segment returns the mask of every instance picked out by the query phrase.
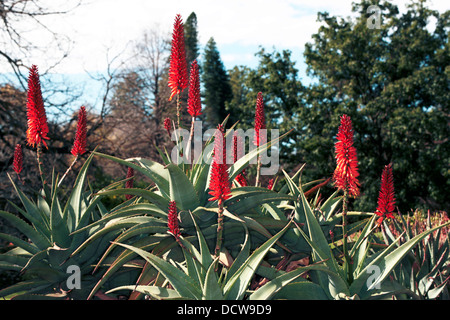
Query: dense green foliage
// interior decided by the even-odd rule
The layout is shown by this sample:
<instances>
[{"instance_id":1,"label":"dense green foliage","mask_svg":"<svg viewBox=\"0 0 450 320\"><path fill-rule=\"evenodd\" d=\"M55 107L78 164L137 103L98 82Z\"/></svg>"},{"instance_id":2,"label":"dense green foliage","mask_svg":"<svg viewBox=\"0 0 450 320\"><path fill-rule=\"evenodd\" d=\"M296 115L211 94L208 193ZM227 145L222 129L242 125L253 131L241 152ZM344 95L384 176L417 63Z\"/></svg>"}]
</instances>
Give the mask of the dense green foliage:
<instances>
[{"instance_id":1,"label":"dense green foliage","mask_svg":"<svg viewBox=\"0 0 450 320\"><path fill-rule=\"evenodd\" d=\"M294 129L291 137L281 151L281 160L287 168L301 162L307 163L308 170L305 174L311 179L329 177L334 167L333 150L335 129L341 114L346 113L352 118L355 130L355 145L357 149L363 194L356 200L359 209L373 212L379 186L378 181L384 165L392 161L399 208L403 213L418 207L446 209L449 203L446 190L449 186L449 142L450 130L448 125L449 105L449 63L450 59L448 39L449 12L441 13L428 9L425 1L412 2L405 13L400 13L396 6L388 2L363 1L352 6L357 19L335 17L325 13L319 13L318 18L323 24L307 45L304 54L309 74L314 79L313 84L304 88L298 78L298 71L288 51L267 53L263 50L259 51L260 63L256 69L236 68L230 72L234 96L228 110L238 114L251 112L258 91L263 91L271 125L281 125L281 130ZM380 28L369 28L367 8L373 4L378 5L381 10Z\"/></svg>"}]
</instances>

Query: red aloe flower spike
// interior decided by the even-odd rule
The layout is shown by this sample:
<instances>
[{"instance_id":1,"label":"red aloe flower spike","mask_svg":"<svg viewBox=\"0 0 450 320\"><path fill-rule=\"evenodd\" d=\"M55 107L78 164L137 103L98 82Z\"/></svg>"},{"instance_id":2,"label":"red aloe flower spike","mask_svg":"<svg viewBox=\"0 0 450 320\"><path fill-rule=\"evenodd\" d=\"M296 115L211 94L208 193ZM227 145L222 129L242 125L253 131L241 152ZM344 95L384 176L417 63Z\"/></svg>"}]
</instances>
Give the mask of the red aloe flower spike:
<instances>
[{"instance_id":1,"label":"red aloe flower spike","mask_svg":"<svg viewBox=\"0 0 450 320\"><path fill-rule=\"evenodd\" d=\"M76 133L73 147L71 151L72 154L76 157L80 156L86 152L86 139L87 129L86 110L84 106L82 106L79 111L78 116L77 130Z\"/></svg>"},{"instance_id":2,"label":"red aloe flower spike","mask_svg":"<svg viewBox=\"0 0 450 320\"><path fill-rule=\"evenodd\" d=\"M187 109L189 113L192 117L197 117L202 114L201 111L201 102L200 89L199 68L196 60L194 60L191 65L189 83L188 105Z\"/></svg>"},{"instance_id":3,"label":"red aloe flower spike","mask_svg":"<svg viewBox=\"0 0 450 320\"><path fill-rule=\"evenodd\" d=\"M170 61L169 75L168 86L172 89L171 94L169 101L172 100L174 95L178 94L188 86L188 80L187 67L185 46L184 31L184 27L182 19L180 14L176 14L172 36L172 43Z\"/></svg>"},{"instance_id":4,"label":"red aloe flower spike","mask_svg":"<svg viewBox=\"0 0 450 320\"><path fill-rule=\"evenodd\" d=\"M393 181L392 166L393 165L389 164L384 167L381 178L381 184L378 201L378 206L375 212L380 218L377 221L380 225L384 218L394 218L393 213L395 209L395 203L396 201Z\"/></svg>"},{"instance_id":5,"label":"red aloe flower spike","mask_svg":"<svg viewBox=\"0 0 450 320\"><path fill-rule=\"evenodd\" d=\"M20 173L23 169L23 157L22 148L20 144L17 144L15 148L13 164L13 169L16 173L18 176Z\"/></svg>"},{"instance_id":6,"label":"red aloe flower spike","mask_svg":"<svg viewBox=\"0 0 450 320\"><path fill-rule=\"evenodd\" d=\"M127 181L125 185L126 188L133 188L134 174L134 169L130 167L128 167L127 175L126 178L132 178L128 180ZM127 200L129 200L134 196L132 195L128 195L128 194L125 196Z\"/></svg>"},{"instance_id":7,"label":"red aloe flower spike","mask_svg":"<svg viewBox=\"0 0 450 320\"><path fill-rule=\"evenodd\" d=\"M353 132L351 118L345 114L340 117L340 125L337 136L337 141L335 144L335 149L337 165L333 175L333 178L337 187L342 190L347 190L350 195L356 197L359 195L359 182L357 178L359 176L357 155L355 147L353 145Z\"/></svg>"},{"instance_id":8,"label":"red aloe flower spike","mask_svg":"<svg viewBox=\"0 0 450 320\"><path fill-rule=\"evenodd\" d=\"M170 137L171 133L171 126L172 122L170 118L166 118L164 121L164 127L168 133Z\"/></svg>"},{"instance_id":9,"label":"red aloe flower spike","mask_svg":"<svg viewBox=\"0 0 450 320\"><path fill-rule=\"evenodd\" d=\"M274 180L273 178L269 180L268 184L267 189L272 190L273 190L274 184Z\"/></svg>"},{"instance_id":10,"label":"red aloe flower spike","mask_svg":"<svg viewBox=\"0 0 450 320\"><path fill-rule=\"evenodd\" d=\"M234 163L239 159L241 158L244 150L243 151L242 137L238 135L239 134L235 131L233 135L233 159ZM242 170L242 172L236 176L235 180L242 186L248 186L247 179L246 181L245 174L245 170Z\"/></svg>"},{"instance_id":11,"label":"red aloe flower spike","mask_svg":"<svg viewBox=\"0 0 450 320\"><path fill-rule=\"evenodd\" d=\"M214 152L211 175L209 187L211 191L208 193L213 196L209 201L219 200L218 201L220 207L224 201L231 197L231 193L226 161L226 148L224 130L223 126L219 125L215 132L214 143Z\"/></svg>"},{"instance_id":12,"label":"red aloe flower spike","mask_svg":"<svg viewBox=\"0 0 450 320\"><path fill-rule=\"evenodd\" d=\"M28 81L27 104L27 108L28 128L26 132L28 145L33 146L39 145L42 142L47 149L47 145L45 140L49 140L48 135L49 130L42 96L38 70L37 66L33 65L30 70Z\"/></svg>"},{"instance_id":13,"label":"red aloe flower spike","mask_svg":"<svg viewBox=\"0 0 450 320\"><path fill-rule=\"evenodd\" d=\"M256 106L255 117L255 123L254 130L255 128L254 144L258 147L266 143L266 139L261 134L260 130L262 129L266 129L266 124L264 108L264 104L262 92L259 92L257 96Z\"/></svg>"},{"instance_id":14,"label":"red aloe flower spike","mask_svg":"<svg viewBox=\"0 0 450 320\"><path fill-rule=\"evenodd\" d=\"M168 231L176 237L177 239L180 235L180 231L179 226L177 209L175 201L171 201L169 202L168 215Z\"/></svg>"}]
</instances>

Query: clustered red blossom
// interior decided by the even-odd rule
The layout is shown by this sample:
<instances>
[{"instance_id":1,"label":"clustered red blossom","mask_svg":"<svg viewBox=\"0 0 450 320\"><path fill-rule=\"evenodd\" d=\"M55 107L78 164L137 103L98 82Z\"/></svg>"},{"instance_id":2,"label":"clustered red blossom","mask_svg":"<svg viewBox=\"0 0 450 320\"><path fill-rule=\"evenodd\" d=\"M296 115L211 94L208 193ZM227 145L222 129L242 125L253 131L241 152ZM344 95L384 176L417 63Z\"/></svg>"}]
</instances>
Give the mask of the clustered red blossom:
<instances>
[{"instance_id":1,"label":"clustered red blossom","mask_svg":"<svg viewBox=\"0 0 450 320\"><path fill-rule=\"evenodd\" d=\"M176 14L172 36L172 43L170 61L169 73L169 77L168 84L171 89L171 93L169 101L176 95L180 93L188 86L188 79L184 33L184 25L180 14Z\"/></svg>"},{"instance_id":2,"label":"clustered red blossom","mask_svg":"<svg viewBox=\"0 0 450 320\"><path fill-rule=\"evenodd\" d=\"M201 103L200 86L199 69L196 59L191 64L189 83L188 104L187 110L192 117L197 117L201 115Z\"/></svg>"},{"instance_id":3,"label":"clustered red blossom","mask_svg":"<svg viewBox=\"0 0 450 320\"><path fill-rule=\"evenodd\" d=\"M382 223L383 219L388 218L394 218L393 213L395 209L395 200L396 202L395 196L393 180L392 165L388 163L383 169L381 179L381 184L378 201L378 206L375 212L379 217L377 221L378 225Z\"/></svg>"},{"instance_id":4,"label":"clustered red blossom","mask_svg":"<svg viewBox=\"0 0 450 320\"><path fill-rule=\"evenodd\" d=\"M261 134L261 130L266 128L266 121L265 117L264 104L262 92L258 92L257 97L256 106L254 130L255 128L254 144L258 147L265 144L266 142L265 135Z\"/></svg>"},{"instance_id":5,"label":"clustered red blossom","mask_svg":"<svg viewBox=\"0 0 450 320\"><path fill-rule=\"evenodd\" d=\"M359 195L358 167L358 163L356 150L353 144L353 131L351 118L345 114L340 117L340 126L338 130L337 139L338 140L335 144L335 154L337 165L333 175L333 179L337 188L348 191L349 195L356 197Z\"/></svg>"},{"instance_id":6,"label":"clustered red blossom","mask_svg":"<svg viewBox=\"0 0 450 320\"><path fill-rule=\"evenodd\" d=\"M267 189L272 190L273 190L274 184L274 180L273 178L269 180L267 187Z\"/></svg>"},{"instance_id":7,"label":"clustered red blossom","mask_svg":"<svg viewBox=\"0 0 450 320\"><path fill-rule=\"evenodd\" d=\"M42 143L47 147L45 140L49 140L48 134L49 130L42 95L39 77L38 69L36 65L32 65L29 72L27 98L27 108L28 128L26 132L28 145L33 147L38 146Z\"/></svg>"},{"instance_id":8,"label":"clustered red blossom","mask_svg":"<svg viewBox=\"0 0 450 320\"><path fill-rule=\"evenodd\" d=\"M164 127L168 133L170 137L171 128L171 124L172 122L170 118L165 118L164 123Z\"/></svg>"},{"instance_id":9,"label":"clustered red blossom","mask_svg":"<svg viewBox=\"0 0 450 320\"><path fill-rule=\"evenodd\" d=\"M180 231L178 219L178 215L177 210L176 201L171 201L169 202L168 215L168 231L172 234L177 238L180 236Z\"/></svg>"},{"instance_id":10,"label":"clustered red blossom","mask_svg":"<svg viewBox=\"0 0 450 320\"><path fill-rule=\"evenodd\" d=\"M74 144L72 149L71 152L74 156L78 156L84 154L86 151L86 143L87 127L86 110L84 106L82 106L79 111L78 116L78 120L77 127Z\"/></svg>"},{"instance_id":11,"label":"clustered red blossom","mask_svg":"<svg viewBox=\"0 0 450 320\"><path fill-rule=\"evenodd\" d=\"M212 190L208 193L213 196L213 197L208 200L210 201L218 200L219 206L226 200L231 197L231 193L226 161L226 146L225 142L224 129L222 125L218 125L218 127L215 132L214 141L214 152L211 175L209 189Z\"/></svg>"},{"instance_id":12,"label":"clustered red blossom","mask_svg":"<svg viewBox=\"0 0 450 320\"><path fill-rule=\"evenodd\" d=\"M13 163L13 169L16 173L18 176L23 169L23 155L22 148L20 144L17 144L15 148Z\"/></svg>"},{"instance_id":13,"label":"clustered red blossom","mask_svg":"<svg viewBox=\"0 0 450 320\"><path fill-rule=\"evenodd\" d=\"M126 179L130 179L125 182L125 187L129 189L129 188L133 188L134 173L134 169L130 167L128 167ZM132 195L128 195L128 194L125 196L127 200L129 200L134 196Z\"/></svg>"}]
</instances>

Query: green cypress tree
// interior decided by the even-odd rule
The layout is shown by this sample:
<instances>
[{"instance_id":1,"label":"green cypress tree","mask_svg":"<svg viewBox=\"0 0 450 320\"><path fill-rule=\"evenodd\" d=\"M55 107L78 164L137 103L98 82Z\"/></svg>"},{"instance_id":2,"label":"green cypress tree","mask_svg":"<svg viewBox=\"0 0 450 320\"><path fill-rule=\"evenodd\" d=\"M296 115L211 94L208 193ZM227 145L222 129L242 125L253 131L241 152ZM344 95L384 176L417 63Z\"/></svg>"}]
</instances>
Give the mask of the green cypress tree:
<instances>
[{"instance_id":1,"label":"green cypress tree","mask_svg":"<svg viewBox=\"0 0 450 320\"><path fill-rule=\"evenodd\" d=\"M186 54L186 59L188 67L188 70L190 70L190 66L192 62L198 58L199 54L198 36L197 25L197 17L194 11L188 17L184 25L185 38Z\"/></svg>"},{"instance_id":2,"label":"green cypress tree","mask_svg":"<svg viewBox=\"0 0 450 320\"><path fill-rule=\"evenodd\" d=\"M202 80L204 88L203 93L205 114L206 118L205 120L209 127L215 127L218 123L222 122L227 115L226 110L226 104L232 97L232 92L228 73L221 59L215 40L210 38L205 48L204 55L204 61L202 65Z\"/></svg>"}]
</instances>

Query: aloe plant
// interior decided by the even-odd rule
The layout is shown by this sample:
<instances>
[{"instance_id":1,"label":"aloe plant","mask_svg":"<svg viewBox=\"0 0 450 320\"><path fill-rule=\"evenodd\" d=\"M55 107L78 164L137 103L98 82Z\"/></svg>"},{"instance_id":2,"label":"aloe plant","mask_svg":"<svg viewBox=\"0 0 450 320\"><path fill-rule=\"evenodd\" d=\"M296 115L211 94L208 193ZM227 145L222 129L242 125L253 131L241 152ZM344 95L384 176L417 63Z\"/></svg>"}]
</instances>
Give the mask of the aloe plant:
<instances>
[{"instance_id":1,"label":"aloe plant","mask_svg":"<svg viewBox=\"0 0 450 320\"><path fill-rule=\"evenodd\" d=\"M448 265L450 246L448 235L450 228L446 227L430 232L433 227L443 222L448 221L448 219L443 219L433 223L430 212L429 211L425 219L419 216L421 214L415 214L416 221L411 224L409 215L405 221L405 217L401 216L389 223L384 222L382 230L385 245L391 245L401 233L401 236L398 241L398 246L410 240L414 237L426 231L428 235L418 242L416 247L408 253L405 257L394 269L392 273L392 283L406 292L418 299L448 299L449 296L447 283L449 279L448 270ZM401 299L405 294L397 296Z\"/></svg>"},{"instance_id":2,"label":"aloe plant","mask_svg":"<svg viewBox=\"0 0 450 320\"><path fill-rule=\"evenodd\" d=\"M167 210L170 201L176 201L182 234L186 237L194 236L197 232L190 215L194 216L209 246L214 246L217 235L217 220L218 210L217 201L208 201L210 166L207 160L211 155L208 149L209 140L204 149L207 154L202 156L191 166L173 163L167 153L160 151L164 164L147 159L139 158L121 159L95 151L95 155L118 163L139 172L151 180L153 184L146 188L109 188L97 193L98 196L124 195L133 195L131 199L112 209L100 219L78 231L92 230L89 237L74 253L83 250L95 241L112 232L123 230L106 250L99 263L109 258L110 253L119 251L107 270L89 295L89 299L103 286L105 282L125 265L136 258L137 254L124 245L136 247L142 250L150 250L158 255L169 254L175 260L181 262L185 257L174 239L167 231ZM220 262L227 257L236 257L245 238L241 224L245 223L252 238L252 251L283 229L289 220L288 216L294 205L297 195L292 193L287 186L281 187L279 192L260 187L249 186L243 187L236 185L231 191L231 197L224 202L225 216L223 239L223 249L220 256ZM305 240L291 227L274 246L269 255L274 263L286 258L286 253L291 254L292 258L309 253L311 249ZM229 169L229 178L231 183L248 166L251 160L270 147L275 141L271 141L252 151L235 162ZM157 275L154 269L146 266L139 277L138 284L151 282ZM334 196L320 208L328 216L335 210L337 201ZM304 189L314 186L314 182L299 187ZM299 223L305 219L299 218ZM293 176L298 177L299 172Z\"/></svg>"},{"instance_id":3,"label":"aloe plant","mask_svg":"<svg viewBox=\"0 0 450 320\"><path fill-rule=\"evenodd\" d=\"M375 299L389 297L396 295L405 295L410 298L419 298L414 291L406 289L391 282L388 278L395 270L421 241L434 232L450 226L450 221L424 231L400 243L400 236L386 247L379 248L374 239L375 220L377 215L373 214L366 220L360 233L350 245L349 254L353 263L353 274L350 282L345 270L341 252L334 252L332 246L328 241L326 234L320 224L318 219L305 196L303 190L298 190L301 201L296 209L296 214L304 214L306 221L303 227L297 224L297 229L312 248L311 262L315 263L324 262L329 272L315 271L311 272L309 281L301 281L297 283L291 283L288 289L292 299L300 298L315 299ZM311 289L310 293L300 289L307 287ZM299 289L297 296L294 289Z\"/></svg>"},{"instance_id":4,"label":"aloe plant","mask_svg":"<svg viewBox=\"0 0 450 320\"><path fill-rule=\"evenodd\" d=\"M13 204L25 220L9 212L0 211L0 216L12 224L28 238L28 242L7 234L0 234L0 237L12 243L14 247L0 256L0 268L4 270L14 270L22 273L24 280L7 288L0 290L0 297L7 297L17 299L27 299L31 298L44 299L84 299L98 280L92 273L94 264L98 261L109 243L110 238L106 237L97 240L82 250L77 249L94 229L82 229L104 216L106 210L101 203L100 196L93 195L90 191L86 191L86 175L93 156L92 154L86 161L80 171L65 204L61 203L61 190L58 186L58 179L54 173L51 186L45 185L34 202L21 191L10 177L11 182L21 201L23 208ZM77 269L79 273L80 288L73 289L71 276Z\"/></svg>"},{"instance_id":5,"label":"aloe plant","mask_svg":"<svg viewBox=\"0 0 450 320\"><path fill-rule=\"evenodd\" d=\"M296 279L309 270L327 270L319 265L298 268L290 272L279 272L273 279L254 291L250 289L251 281L264 258L272 247L290 227L291 221L287 222L285 226L276 234L251 253L250 246L250 236L246 224L242 223L241 227L245 235L245 239L240 252L229 268L218 268L218 257L214 258L209 249L205 239L193 216L191 216L197 232L196 237L189 237L198 239L199 249L187 238L180 237L181 245L186 260L182 263L166 260L142 249L124 244L118 244L137 253L160 272L166 281L159 285L155 284L149 285L132 285L117 287L108 292L114 292L120 290L129 290L141 293L155 299L165 300L170 299L219 300L239 300L243 299L258 300L270 299L285 286Z\"/></svg>"}]
</instances>

